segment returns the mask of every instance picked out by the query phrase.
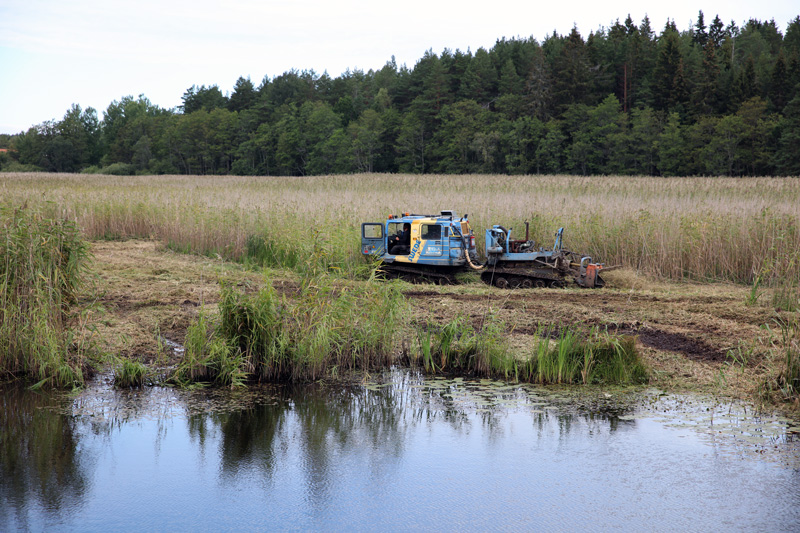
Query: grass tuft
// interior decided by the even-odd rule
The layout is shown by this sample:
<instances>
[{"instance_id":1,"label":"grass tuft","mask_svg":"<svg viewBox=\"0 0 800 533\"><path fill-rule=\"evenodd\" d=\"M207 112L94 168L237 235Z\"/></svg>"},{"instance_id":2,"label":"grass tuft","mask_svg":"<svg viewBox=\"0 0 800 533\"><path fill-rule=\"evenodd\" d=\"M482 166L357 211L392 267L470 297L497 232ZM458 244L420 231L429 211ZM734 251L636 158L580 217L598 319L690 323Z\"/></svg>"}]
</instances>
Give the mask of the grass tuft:
<instances>
[{"instance_id":1,"label":"grass tuft","mask_svg":"<svg viewBox=\"0 0 800 533\"><path fill-rule=\"evenodd\" d=\"M76 308L78 293L85 280L88 247L74 222L49 216L43 210L24 207L0 206L0 375L7 377L22 377L35 381L37 387L48 385L65 387L81 385L84 381L84 371L88 369L87 355L93 351L92 332L86 325L88 313Z\"/></svg>"},{"instance_id":2,"label":"grass tuft","mask_svg":"<svg viewBox=\"0 0 800 533\"><path fill-rule=\"evenodd\" d=\"M555 341L551 340L552 335L550 330L541 329L537 334L538 339L529 358L523 363L521 374L525 380L537 383L630 384L645 383L648 378L648 374L635 349L635 339L630 336L616 336L593 328L584 334L572 329L567 328L562 330Z\"/></svg>"},{"instance_id":3,"label":"grass tuft","mask_svg":"<svg viewBox=\"0 0 800 533\"><path fill-rule=\"evenodd\" d=\"M635 338L628 336L615 336L593 328L586 334L566 327L554 342L550 330L540 330L531 353L526 357L515 357L510 351L504 337L505 325L490 314L479 329L473 327L460 315L440 327L428 323L417 331L417 355L412 360L421 361L425 371L430 373L443 372L469 373L477 376L546 384L633 384L647 382L648 374L635 349Z\"/></svg>"},{"instance_id":4,"label":"grass tuft","mask_svg":"<svg viewBox=\"0 0 800 533\"><path fill-rule=\"evenodd\" d=\"M147 367L139 361L134 361L125 359L118 364L114 370L114 386L120 388L139 388L144 385L147 372Z\"/></svg>"},{"instance_id":5,"label":"grass tuft","mask_svg":"<svg viewBox=\"0 0 800 533\"><path fill-rule=\"evenodd\" d=\"M378 283L373 280L357 285L337 284L331 276L323 273L304 277L299 295L290 299L277 293L268 279L262 288L238 287L223 283L218 324L212 327L204 315L190 327L187 336L185 357L174 378L178 381L213 381L236 385L247 379L275 381L304 381L317 379L334 370L368 370L390 364L402 298L395 283Z\"/></svg>"},{"instance_id":6,"label":"grass tuft","mask_svg":"<svg viewBox=\"0 0 800 533\"><path fill-rule=\"evenodd\" d=\"M244 361L241 352L237 351L233 345L214 331L205 313L201 312L199 318L188 328L185 343L185 350L183 359L172 376L172 380L183 385L196 382L211 383L233 387L244 386L247 375L244 368Z\"/></svg>"}]
</instances>

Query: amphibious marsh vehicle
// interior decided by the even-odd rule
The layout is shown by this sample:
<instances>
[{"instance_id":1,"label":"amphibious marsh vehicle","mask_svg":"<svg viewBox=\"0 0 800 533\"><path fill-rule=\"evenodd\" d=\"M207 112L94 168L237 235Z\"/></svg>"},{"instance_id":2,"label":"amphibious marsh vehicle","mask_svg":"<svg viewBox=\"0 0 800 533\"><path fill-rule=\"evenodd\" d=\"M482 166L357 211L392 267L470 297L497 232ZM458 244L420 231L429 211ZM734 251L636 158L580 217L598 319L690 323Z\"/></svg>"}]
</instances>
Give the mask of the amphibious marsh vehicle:
<instances>
[{"instance_id":1,"label":"amphibious marsh vehicle","mask_svg":"<svg viewBox=\"0 0 800 533\"><path fill-rule=\"evenodd\" d=\"M527 222L525 239L512 240L512 230L497 224L484 231L486 258L482 263L478 256L475 236L466 215L460 217L452 210L443 210L438 215L405 213L399 216L390 215L385 221L364 223L361 228L362 254L379 258L383 264L382 270L387 277L399 277L412 281L430 281L444 284L456 282L455 274L469 270L479 271L483 282L503 288L563 287L570 283L587 288L598 288L606 285L599 273L605 268L603 264L593 262L591 257L572 252L563 248L563 228L558 229L553 249L537 248L535 242L529 239L529 228Z\"/></svg>"}]
</instances>

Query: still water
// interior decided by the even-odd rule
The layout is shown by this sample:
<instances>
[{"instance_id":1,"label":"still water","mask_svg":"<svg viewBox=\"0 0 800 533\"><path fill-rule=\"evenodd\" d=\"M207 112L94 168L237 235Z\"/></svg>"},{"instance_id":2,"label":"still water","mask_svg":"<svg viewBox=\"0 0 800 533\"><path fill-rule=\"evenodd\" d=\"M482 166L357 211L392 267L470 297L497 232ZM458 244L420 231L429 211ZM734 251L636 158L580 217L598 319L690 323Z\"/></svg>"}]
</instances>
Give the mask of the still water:
<instances>
[{"instance_id":1,"label":"still water","mask_svg":"<svg viewBox=\"0 0 800 533\"><path fill-rule=\"evenodd\" d=\"M0 392L0 530L95 531L124 530L382 530L498 530L797 531L800 527L800 441L797 422L753 412L746 404L693 396L665 395L654 389L611 393L580 388L558 390L485 381L425 378L407 370L396 370L351 386L260 387L246 391L180 391L168 388L116 392L103 379L77 396L51 396L15 389Z\"/></svg>"}]
</instances>

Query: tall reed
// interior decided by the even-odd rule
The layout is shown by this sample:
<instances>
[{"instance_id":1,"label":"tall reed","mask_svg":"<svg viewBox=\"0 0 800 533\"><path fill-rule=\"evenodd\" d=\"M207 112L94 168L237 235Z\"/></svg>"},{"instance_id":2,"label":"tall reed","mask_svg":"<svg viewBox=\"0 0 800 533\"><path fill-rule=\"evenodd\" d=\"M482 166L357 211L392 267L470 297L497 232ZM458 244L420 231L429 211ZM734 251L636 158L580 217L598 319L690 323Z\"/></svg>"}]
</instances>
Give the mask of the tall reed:
<instances>
[{"instance_id":1,"label":"tall reed","mask_svg":"<svg viewBox=\"0 0 800 533\"><path fill-rule=\"evenodd\" d=\"M775 319L774 323L780 331L779 341L775 343L773 349L777 356L774 363L777 367L773 373L774 377L767 378L760 386L759 391L762 399L771 400L777 399L794 404L795 408L800 406L800 319L795 318L789 319L781 318Z\"/></svg>"},{"instance_id":2,"label":"tall reed","mask_svg":"<svg viewBox=\"0 0 800 533\"><path fill-rule=\"evenodd\" d=\"M418 330L418 359L427 373L450 372L468 373L478 376L546 384L633 384L647 382L648 374L636 351L633 337L612 335L594 328L585 332L564 327L555 341L551 341L552 331L544 329L539 330L530 354L517 357L509 350L503 334L504 325L491 315L487 318L479 329L473 328L462 316L457 316L442 326L428 324Z\"/></svg>"},{"instance_id":3,"label":"tall reed","mask_svg":"<svg viewBox=\"0 0 800 533\"><path fill-rule=\"evenodd\" d=\"M800 178L650 178L644 177L372 175L318 176L308 178L209 176L119 176L4 173L3 196L16 203L50 201L60 206L63 216L75 220L89 238L157 238L180 250L291 268L303 268L304 260L315 248L325 250L332 269L351 276L362 260L359 251L359 230L361 222L385 220L387 214L407 211L435 213L446 207L467 213L478 231L497 223L515 227L517 237L525 219L531 222L531 236L541 245L550 245L556 228L565 226L565 245L608 264L619 264L669 279L726 280L749 284L769 265L762 282L767 286L781 286L786 280L800 277L800 262L784 260L783 253L800 249Z\"/></svg>"},{"instance_id":4,"label":"tall reed","mask_svg":"<svg viewBox=\"0 0 800 533\"><path fill-rule=\"evenodd\" d=\"M186 344L186 356L176 375L178 380L199 381L216 381L232 385L247 379L278 381L296 381L315 380L331 372L360 369L365 370L387 366L392 362L392 350L402 304L402 297L395 283L378 283L373 280L364 284L352 285L337 283L325 272L311 273L305 277L298 295L290 297L278 294L268 280L259 288L247 287L243 289L227 284L223 284L217 324L212 327L203 316L190 328Z\"/></svg>"},{"instance_id":5,"label":"tall reed","mask_svg":"<svg viewBox=\"0 0 800 533\"><path fill-rule=\"evenodd\" d=\"M48 216L43 210L33 208L0 206L0 376L20 376L37 381L37 385L71 386L82 383L87 362L86 357L93 347L81 316L74 311L74 305L85 277L88 248L74 222Z\"/></svg>"}]
</instances>

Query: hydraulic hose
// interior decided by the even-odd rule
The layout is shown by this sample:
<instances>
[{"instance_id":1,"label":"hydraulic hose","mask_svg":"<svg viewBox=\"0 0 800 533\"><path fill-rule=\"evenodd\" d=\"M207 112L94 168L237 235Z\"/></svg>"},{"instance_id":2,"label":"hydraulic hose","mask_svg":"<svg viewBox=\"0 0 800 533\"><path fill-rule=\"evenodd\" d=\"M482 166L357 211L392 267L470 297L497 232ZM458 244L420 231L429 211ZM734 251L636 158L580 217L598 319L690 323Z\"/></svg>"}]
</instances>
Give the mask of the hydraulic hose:
<instances>
[{"instance_id":1,"label":"hydraulic hose","mask_svg":"<svg viewBox=\"0 0 800 533\"><path fill-rule=\"evenodd\" d=\"M485 266L487 265L475 265L471 260L468 248L465 245L465 255L467 262L472 269L477 270L482 270L487 267Z\"/></svg>"},{"instance_id":2,"label":"hydraulic hose","mask_svg":"<svg viewBox=\"0 0 800 533\"><path fill-rule=\"evenodd\" d=\"M477 270L482 270L487 266L483 265L475 265L472 261L470 257L468 241L461 231L455 224L451 225L453 229L458 229L458 234L461 238L467 263L472 269Z\"/></svg>"}]
</instances>

